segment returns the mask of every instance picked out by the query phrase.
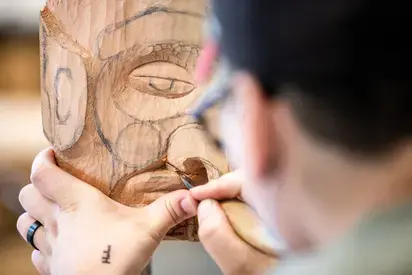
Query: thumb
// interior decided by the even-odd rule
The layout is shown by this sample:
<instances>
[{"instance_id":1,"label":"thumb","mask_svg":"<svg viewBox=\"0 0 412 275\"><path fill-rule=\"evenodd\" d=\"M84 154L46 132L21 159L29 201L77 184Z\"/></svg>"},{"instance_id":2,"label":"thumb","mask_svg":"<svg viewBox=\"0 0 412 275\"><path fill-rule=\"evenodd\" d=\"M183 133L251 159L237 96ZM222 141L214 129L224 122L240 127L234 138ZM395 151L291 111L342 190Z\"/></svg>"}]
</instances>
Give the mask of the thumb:
<instances>
[{"instance_id":1,"label":"thumb","mask_svg":"<svg viewBox=\"0 0 412 275\"><path fill-rule=\"evenodd\" d=\"M65 208L79 203L85 194L89 194L90 191L96 192L96 189L71 175L56 165L55 156L54 152L52 148L48 148L38 154L33 162L30 178L32 183L41 194L57 204L62 208Z\"/></svg>"},{"instance_id":2,"label":"thumb","mask_svg":"<svg viewBox=\"0 0 412 275\"><path fill-rule=\"evenodd\" d=\"M197 207L197 203L190 195L189 191L185 190L180 190L167 194L161 197L150 205L146 207L146 209L150 218L151 225L151 229L158 234L164 235L172 228L185 220L190 218L196 215Z\"/></svg>"},{"instance_id":3,"label":"thumb","mask_svg":"<svg viewBox=\"0 0 412 275\"><path fill-rule=\"evenodd\" d=\"M205 200L200 203L198 208L199 230L199 238L206 250L221 269L224 274L249 274L250 269L257 265L252 263L255 260L261 261L263 255L247 244L240 239L231 227L226 215L216 200Z\"/></svg>"}]
</instances>

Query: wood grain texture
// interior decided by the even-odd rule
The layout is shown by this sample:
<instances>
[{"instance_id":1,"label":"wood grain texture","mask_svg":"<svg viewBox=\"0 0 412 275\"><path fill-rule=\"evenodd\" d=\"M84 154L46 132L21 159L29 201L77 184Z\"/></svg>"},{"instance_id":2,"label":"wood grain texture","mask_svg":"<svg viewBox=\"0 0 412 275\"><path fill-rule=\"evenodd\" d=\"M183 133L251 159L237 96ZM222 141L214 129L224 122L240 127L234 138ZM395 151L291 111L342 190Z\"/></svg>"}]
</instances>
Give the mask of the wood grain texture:
<instances>
[{"instance_id":1,"label":"wood grain texture","mask_svg":"<svg viewBox=\"0 0 412 275\"><path fill-rule=\"evenodd\" d=\"M276 259L278 256L271 245L267 238L267 236L257 215L248 205L241 201L236 199L221 201L220 204L227 217L229 222L234 230L238 235L242 239L251 246L261 252Z\"/></svg>"},{"instance_id":2,"label":"wood grain texture","mask_svg":"<svg viewBox=\"0 0 412 275\"><path fill-rule=\"evenodd\" d=\"M113 199L128 206L139 207L145 206L166 193L185 188L176 173L165 168L168 162L189 174L197 184L203 184L229 171L224 155L214 149L204 136L202 130L188 114L188 110L203 92L203 87L197 87L194 81L194 71L201 44L203 22L206 9L206 0L49 0L41 15L40 34L41 52L42 113L44 134L55 149L58 165L72 174L97 188ZM197 224L194 218L171 230L168 235L169 239L197 241Z\"/></svg>"}]
</instances>

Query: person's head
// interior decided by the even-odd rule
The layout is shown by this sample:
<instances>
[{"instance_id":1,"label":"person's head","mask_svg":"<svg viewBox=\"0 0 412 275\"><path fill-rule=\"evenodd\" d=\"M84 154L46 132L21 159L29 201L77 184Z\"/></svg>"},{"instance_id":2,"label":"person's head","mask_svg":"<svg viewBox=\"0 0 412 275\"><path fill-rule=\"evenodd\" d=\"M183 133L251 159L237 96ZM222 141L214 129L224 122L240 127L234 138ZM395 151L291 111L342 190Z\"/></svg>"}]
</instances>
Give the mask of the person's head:
<instances>
[{"instance_id":1,"label":"person's head","mask_svg":"<svg viewBox=\"0 0 412 275\"><path fill-rule=\"evenodd\" d=\"M412 109L411 77L407 73L411 55L406 20L406 7L395 1L384 4L380 1L339 0L309 1L217 0L212 4L220 37L218 41L222 63L230 66L232 78L222 112L223 140L228 156L236 166L244 168L253 183L246 186L243 194L268 223L277 223L281 234L295 249L303 249L326 242L318 238L331 238L372 208L392 203L392 198L400 197L394 182L401 184L409 180L407 161L411 161Z\"/></svg>"}]
</instances>

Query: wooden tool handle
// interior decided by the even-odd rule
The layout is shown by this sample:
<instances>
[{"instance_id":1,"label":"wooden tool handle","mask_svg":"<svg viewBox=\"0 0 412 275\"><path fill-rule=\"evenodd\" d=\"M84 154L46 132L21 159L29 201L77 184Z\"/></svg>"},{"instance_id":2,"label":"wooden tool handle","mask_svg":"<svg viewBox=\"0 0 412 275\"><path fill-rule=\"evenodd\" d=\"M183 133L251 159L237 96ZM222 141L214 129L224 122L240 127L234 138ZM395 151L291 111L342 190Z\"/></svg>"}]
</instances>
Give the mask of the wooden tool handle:
<instances>
[{"instance_id":1,"label":"wooden tool handle","mask_svg":"<svg viewBox=\"0 0 412 275\"><path fill-rule=\"evenodd\" d=\"M277 257L276 253L270 245L268 239L256 213L246 204L238 200L234 199L220 202L220 204L226 215L232 227L241 239L247 243L251 246L263 253L267 254L274 257Z\"/></svg>"}]
</instances>

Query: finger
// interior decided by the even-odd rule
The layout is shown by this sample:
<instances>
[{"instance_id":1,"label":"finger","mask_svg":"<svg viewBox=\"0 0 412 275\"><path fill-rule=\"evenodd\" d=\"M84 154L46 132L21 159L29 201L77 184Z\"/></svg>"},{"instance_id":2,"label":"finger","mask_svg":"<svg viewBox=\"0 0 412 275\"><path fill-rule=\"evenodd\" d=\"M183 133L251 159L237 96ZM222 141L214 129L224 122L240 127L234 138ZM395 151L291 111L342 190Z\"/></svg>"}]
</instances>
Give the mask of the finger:
<instances>
[{"instance_id":1,"label":"finger","mask_svg":"<svg viewBox=\"0 0 412 275\"><path fill-rule=\"evenodd\" d=\"M247 272L250 267L249 264L258 261L266 261L267 256L259 252L241 240L232 229L226 216L216 201L212 200L205 200L200 203L198 209L199 231L199 238L208 253L219 266L222 270L224 274L253 274Z\"/></svg>"},{"instance_id":2,"label":"finger","mask_svg":"<svg viewBox=\"0 0 412 275\"><path fill-rule=\"evenodd\" d=\"M31 257L33 265L34 265L38 272L42 275L49 275L50 273L50 271L47 259L46 258L40 251L34 250Z\"/></svg>"},{"instance_id":3,"label":"finger","mask_svg":"<svg viewBox=\"0 0 412 275\"><path fill-rule=\"evenodd\" d=\"M34 241L33 239L34 244L39 250L42 254L47 256L51 255L51 248L46 238L45 228L42 226L38 228L34 235ZM23 213L18 219L17 223L17 227L18 231L25 241L27 242L27 234L31 225L36 221L34 218L30 217L28 213Z\"/></svg>"},{"instance_id":4,"label":"finger","mask_svg":"<svg viewBox=\"0 0 412 275\"><path fill-rule=\"evenodd\" d=\"M162 238L170 229L183 221L196 215L197 207L197 202L192 198L187 190L179 190L174 192L167 194L154 202L145 208L150 218L151 228L153 231L153 233L160 233Z\"/></svg>"},{"instance_id":5,"label":"finger","mask_svg":"<svg viewBox=\"0 0 412 275\"><path fill-rule=\"evenodd\" d=\"M241 188L244 181L244 177L240 172L236 171L237 172L228 173L216 180L214 180L207 184L196 187L190 190L191 194L195 199L199 201L207 199L212 199L219 200L239 197L241 193Z\"/></svg>"},{"instance_id":6,"label":"finger","mask_svg":"<svg viewBox=\"0 0 412 275\"><path fill-rule=\"evenodd\" d=\"M58 167L55 162L53 150L49 148L38 154L33 163L31 174L31 181L40 193L63 208L67 208L74 207L81 200L80 196L84 195L92 190L92 187L79 180Z\"/></svg>"},{"instance_id":7,"label":"finger","mask_svg":"<svg viewBox=\"0 0 412 275\"><path fill-rule=\"evenodd\" d=\"M55 205L49 200L43 196L41 194L32 184L27 185L20 191L19 198L20 203L24 209L28 212L30 216L39 221L44 225L45 225L53 221Z\"/></svg>"}]
</instances>

